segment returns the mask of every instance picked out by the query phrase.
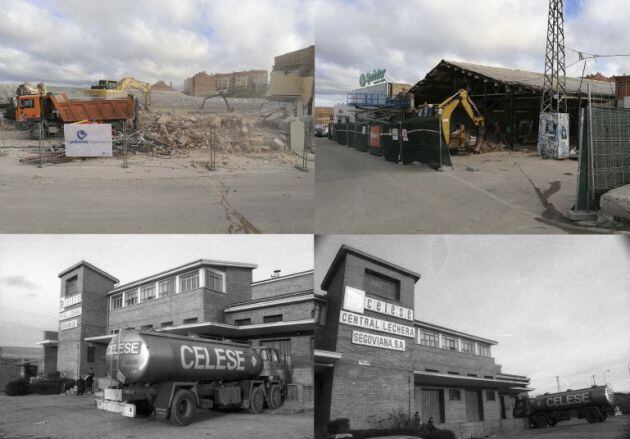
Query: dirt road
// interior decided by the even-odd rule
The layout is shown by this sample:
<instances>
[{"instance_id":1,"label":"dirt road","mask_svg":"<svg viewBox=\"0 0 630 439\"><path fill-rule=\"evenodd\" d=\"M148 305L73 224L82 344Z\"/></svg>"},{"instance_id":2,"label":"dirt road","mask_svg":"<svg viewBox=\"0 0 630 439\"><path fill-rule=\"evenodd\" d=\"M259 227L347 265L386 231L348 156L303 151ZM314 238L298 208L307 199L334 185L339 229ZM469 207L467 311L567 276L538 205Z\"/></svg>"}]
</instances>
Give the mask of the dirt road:
<instances>
[{"instance_id":1,"label":"dirt road","mask_svg":"<svg viewBox=\"0 0 630 439\"><path fill-rule=\"evenodd\" d=\"M307 439L313 437L313 412L289 415L276 415L264 413L257 415L240 412L223 412L200 410L192 424L185 427L175 427L164 421L159 421L153 418L126 418L120 415L97 410L93 398L87 397L52 395L34 395L11 397L0 394L0 439L75 439L91 438L138 439L146 438L155 439L185 438L232 439L264 438L283 439Z\"/></svg>"}]
</instances>

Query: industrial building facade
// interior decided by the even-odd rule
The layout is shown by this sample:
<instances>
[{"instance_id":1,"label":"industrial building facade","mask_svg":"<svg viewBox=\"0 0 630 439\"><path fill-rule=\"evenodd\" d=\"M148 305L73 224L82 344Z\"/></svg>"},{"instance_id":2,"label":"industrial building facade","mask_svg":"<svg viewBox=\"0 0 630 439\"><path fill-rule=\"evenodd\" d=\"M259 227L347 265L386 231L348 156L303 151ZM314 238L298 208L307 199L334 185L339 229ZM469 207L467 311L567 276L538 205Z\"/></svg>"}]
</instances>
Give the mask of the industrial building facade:
<instances>
[{"instance_id":1,"label":"industrial building facade","mask_svg":"<svg viewBox=\"0 0 630 439\"><path fill-rule=\"evenodd\" d=\"M291 370L290 399L309 401L313 399L313 270L281 276L277 271L271 278L252 283L252 272L257 265L224 261L199 260L118 286L118 279L83 260L60 273L61 292L58 339L48 338L38 343L44 346L44 370L59 371L63 376L73 378L85 376L91 368L97 377L105 376L105 354L108 343L119 331L127 329L163 331L167 333L246 343L252 346L268 346L277 348L286 358Z\"/></svg>"},{"instance_id":2,"label":"industrial building facade","mask_svg":"<svg viewBox=\"0 0 630 439\"><path fill-rule=\"evenodd\" d=\"M248 70L229 73L223 73L209 74L203 71L185 79L184 84L184 93L195 96L206 96L215 93L220 90L227 91L237 88L242 89L248 88L257 90L267 86L269 82L269 75L267 70Z\"/></svg>"},{"instance_id":3,"label":"industrial building facade","mask_svg":"<svg viewBox=\"0 0 630 439\"><path fill-rule=\"evenodd\" d=\"M524 420L511 418L515 395L527 391L528 377L503 373L492 357L490 352L495 341L414 319L414 287L420 278L418 274L347 246L341 246L320 287L327 293L316 300L316 313L324 317L316 320L315 381L316 386L315 415L316 437L326 437L326 426L329 421L339 418L349 418L352 430L376 428L378 423L394 411L401 411L409 416L417 414L425 423L431 418L438 427L451 429L460 437L478 436L525 428Z\"/></svg>"}]
</instances>

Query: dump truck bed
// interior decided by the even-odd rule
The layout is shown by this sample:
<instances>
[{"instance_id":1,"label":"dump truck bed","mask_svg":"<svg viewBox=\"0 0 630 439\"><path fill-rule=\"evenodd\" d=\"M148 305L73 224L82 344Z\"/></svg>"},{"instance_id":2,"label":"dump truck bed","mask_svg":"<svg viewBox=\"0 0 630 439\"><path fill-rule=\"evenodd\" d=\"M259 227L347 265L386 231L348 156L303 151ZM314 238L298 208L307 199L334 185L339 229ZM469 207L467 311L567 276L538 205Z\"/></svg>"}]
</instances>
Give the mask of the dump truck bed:
<instances>
[{"instance_id":1,"label":"dump truck bed","mask_svg":"<svg viewBox=\"0 0 630 439\"><path fill-rule=\"evenodd\" d=\"M64 123L72 123L84 120L97 121L115 121L132 119L134 116L135 108L133 95L118 99L96 100L69 100L65 94L60 94L50 96L54 109L58 112L59 116Z\"/></svg>"}]
</instances>

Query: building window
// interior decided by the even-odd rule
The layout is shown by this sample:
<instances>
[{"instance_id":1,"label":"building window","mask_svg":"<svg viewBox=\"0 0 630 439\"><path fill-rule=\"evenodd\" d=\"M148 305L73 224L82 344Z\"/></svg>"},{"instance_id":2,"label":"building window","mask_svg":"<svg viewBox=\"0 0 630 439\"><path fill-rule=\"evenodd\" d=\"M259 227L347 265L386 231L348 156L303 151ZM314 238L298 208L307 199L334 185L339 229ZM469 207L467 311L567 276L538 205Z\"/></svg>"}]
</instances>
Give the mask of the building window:
<instances>
[{"instance_id":1,"label":"building window","mask_svg":"<svg viewBox=\"0 0 630 439\"><path fill-rule=\"evenodd\" d=\"M425 331L420 331L420 344L423 345L438 348L439 346L439 335L436 333Z\"/></svg>"},{"instance_id":2,"label":"building window","mask_svg":"<svg viewBox=\"0 0 630 439\"><path fill-rule=\"evenodd\" d=\"M162 328L166 327L170 327L173 326L173 321L169 321L167 322L163 322L161 325Z\"/></svg>"},{"instance_id":3,"label":"building window","mask_svg":"<svg viewBox=\"0 0 630 439\"><path fill-rule=\"evenodd\" d=\"M189 324L196 323L198 322L198 318L196 317L192 318L188 318L183 320L183 324Z\"/></svg>"},{"instance_id":4,"label":"building window","mask_svg":"<svg viewBox=\"0 0 630 439\"><path fill-rule=\"evenodd\" d=\"M325 325L326 313L326 309L325 305L320 303L316 303L313 308L312 311L312 316L315 324L321 325Z\"/></svg>"},{"instance_id":5,"label":"building window","mask_svg":"<svg viewBox=\"0 0 630 439\"><path fill-rule=\"evenodd\" d=\"M495 391L491 390L487 390L486 393L486 400L489 401L495 401Z\"/></svg>"},{"instance_id":6,"label":"building window","mask_svg":"<svg viewBox=\"0 0 630 439\"><path fill-rule=\"evenodd\" d=\"M111 331L112 336L113 335L117 335L119 333L119 329L115 329Z\"/></svg>"},{"instance_id":7,"label":"building window","mask_svg":"<svg viewBox=\"0 0 630 439\"><path fill-rule=\"evenodd\" d=\"M283 318L282 314L279 314L275 315L263 316L263 323L269 323L280 322L284 319Z\"/></svg>"},{"instance_id":8,"label":"building window","mask_svg":"<svg viewBox=\"0 0 630 439\"><path fill-rule=\"evenodd\" d=\"M95 363L95 346L87 346L87 363Z\"/></svg>"},{"instance_id":9,"label":"building window","mask_svg":"<svg viewBox=\"0 0 630 439\"><path fill-rule=\"evenodd\" d=\"M443 337L443 344L442 348L444 349L453 350L457 350L457 340L453 338L447 337Z\"/></svg>"},{"instance_id":10,"label":"building window","mask_svg":"<svg viewBox=\"0 0 630 439\"><path fill-rule=\"evenodd\" d=\"M155 289L154 285L148 285L140 288L140 297L142 302L143 302L154 299L155 297Z\"/></svg>"},{"instance_id":11,"label":"building window","mask_svg":"<svg viewBox=\"0 0 630 439\"><path fill-rule=\"evenodd\" d=\"M76 275L66 280L65 285L65 295L66 297L78 294L78 275Z\"/></svg>"},{"instance_id":12,"label":"building window","mask_svg":"<svg viewBox=\"0 0 630 439\"><path fill-rule=\"evenodd\" d=\"M242 319L236 319L234 322L236 326L252 325L251 324L251 318L244 318Z\"/></svg>"},{"instance_id":13,"label":"building window","mask_svg":"<svg viewBox=\"0 0 630 439\"><path fill-rule=\"evenodd\" d=\"M199 272L192 272L180 275L180 292L185 292L197 289L199 288Z\"/></svg>"},{"instance_id":14,"label":"building window","mask_svg":"<svg viewBox=\"0 0 630 439\"><path fill-rule=\"evenodd\" d=\"M132 290L134 291L127 291L125 295L125 306L128 306L133 305L137 303L137 290Z\"/></svg>"},{"instance_id":15,"label":"building window","mask_svg":"<svg viewBox=\"0 0 630 439\"><path fill-rule=\"evenodd\" d=\"M379 273L366 269L364 279L364 287L365 291L382 297L392 299L397 301L400 300L400 283L398 280L390 278Z\"/></svg>"},{"instance_id":16,"label":"building window","mask_svg":"<svg viewBox=\"0 0 630 439\"><path fill-rule=\"evenodd\" d=\"M173 278L169 278L171 279L166 279L158 282L158 297L164 297L172 295L175 293L175 279Z\"/></svg>"},{"instance_id":17,"label":"building window","mask_svg":"<svg viewBox=\"0 0 630 439\"><path fill-rule=\"evenodd\" d=\"M153 329L153 325L151 324L147 324L149 325L143 325L139 328L142 330L151 330Z\"/></svg>"},{"instance_id":18,"label":"building window","mask_svg":"<svg viewBox=\"0 0 630 439\"><path fill-rule=\"evenodd\" d=\"M461 399L461 391L458 389L449 389L449 400L452 401L460 401Z\"/></svg>"},{"instance_id":19,"label":"building window","mask_svg":"<svg viewBox=\"0 0 630 439\"><path fill-rule=\"evenodd\" d=\"M225 292L225 274L214 270L205 270L206 280L206 287L211 290L221 292Z\"/></svg>"},{"instance_id":20,"label":"building window","mask_svg":"<svg viewBox=\"0 0 630 439\"><path fill-rule=\"evenodd\" d=\"M115 309L122 308L123 304L123 298L122 293L114 295L111 298L111 309Z\"/></svg>"},{"instance_id":21,"label":"building window","mask_svg":"<svg viewBox=\"0 0 630 439\"><path fill-rule=\"evenodd\" d=\"M490 347L487 345L479 344L478 347L478 353L480 356L489 357L490 357Z\"/></svg>"},{"instance_id":22,"label":"building window","mask_svg":"<svg viewBox=\"0 0 630 439\"><path fill-rule=\"evenodd\" d=\"M470 353L474 353L474 346L472 342L464 340L461 340L460 347L461 345L461 351L463 352Z\"/></svg>"}]
</instances>

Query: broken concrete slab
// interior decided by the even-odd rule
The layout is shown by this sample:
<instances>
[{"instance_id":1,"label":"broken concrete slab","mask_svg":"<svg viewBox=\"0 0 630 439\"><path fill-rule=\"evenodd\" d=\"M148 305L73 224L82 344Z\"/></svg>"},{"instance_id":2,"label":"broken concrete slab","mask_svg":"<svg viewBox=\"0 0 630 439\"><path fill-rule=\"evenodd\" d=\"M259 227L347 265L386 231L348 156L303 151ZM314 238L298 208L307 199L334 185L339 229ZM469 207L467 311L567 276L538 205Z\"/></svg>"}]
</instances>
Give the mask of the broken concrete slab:
<instances>
[{"instance_id":1,"label":"broken concrete slab","mask_svg":"<svg viewBox=\"0 0 630 439\"><path fill-rule=\"evenodd\" d=\"M600 215L607 219L626 222L630 222L630 185L626 185L611 190L602 195L600 199Z\"/></svg>"}]
</instances>

